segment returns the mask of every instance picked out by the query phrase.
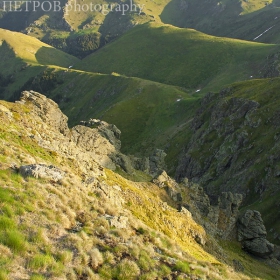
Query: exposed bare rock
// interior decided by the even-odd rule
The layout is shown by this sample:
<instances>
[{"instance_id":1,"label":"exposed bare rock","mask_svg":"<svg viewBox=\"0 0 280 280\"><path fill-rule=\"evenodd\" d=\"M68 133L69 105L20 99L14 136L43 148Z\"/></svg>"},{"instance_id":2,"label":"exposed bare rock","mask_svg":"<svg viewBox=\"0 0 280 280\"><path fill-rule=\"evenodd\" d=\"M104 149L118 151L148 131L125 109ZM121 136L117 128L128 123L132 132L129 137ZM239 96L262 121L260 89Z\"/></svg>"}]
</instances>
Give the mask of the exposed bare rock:
<instances>
[{"instance_id":1,"label":"exposed bare rock","mask_svg":"<svg viewBox=\"0 0 280 280\"><path fill-rule=\"evenodd\" d=\"M11 119L13 114L12 113L9 109L4 106L0 104L0 111L5 114L6 114L9 119Z\"/></svg>"},{"instance_id":2,"label":"exposed bare rock","mask_svg":"<svg viewBox=\"0 0 280 280\"><path fill-rule=\"evenodd\" d=\"M113 218L109 220L109 222L111 226L116 228L123 229L128 227L128 218L124 216L114 216Z\"/></svg>"},{"instance_id":3,"label":"exposed bare rock","mask_svg":"<svg viewBox=\"0 0 280 280\"><path fill-rule=\"evenodd\" d=\"M163 150L157 149L156 149L153 154L149 157L149 161L150 169L149 167L150 172L148 172L152 175L156 175L157 174L159 170L163 170L167 168L166 167L164 160L166 156L166 154Z\"/></svg>"},{"instance_id":4,"label":"exposed bare rock","mask_svg":"<svg viewBox=\"0 0 280 280\"><path fill-rule=\"evenodd\" d=\"M170 177L168 175L166 172L167 171L162 171L153 179L153 183L154 183L160 187L165 189L171 198L175 201L181 203L182 199L181 195L181 191L177 183Z\"/></svg>"},{"instance_id":5,"label":"exposed bare rock","mask_svg":"<svg viewBox=\"0 0 280 280\"><path fill-rule=\"evenodd\" d=\"M48 179L52 180L56 182L64 178L64 172L54 166L51 165L49 166L42 164L31 164L33 165L29 165L21 166L19 169L20 174L24 177L32 177L39 178Z\"/></svg>"},{"instance_id":6,"label":"exposed bare rock","mask_svg":"<svg viewBox=\"0 0 280 280\"><path fill-rule=\"evenodd\" d=\"M116 149L116 150L120 150L121 146L121 142L120 139L121 135L121 131L114 125L98 119L91 119L88 121L82 121L81 124L88 127L92 128L96 128L100 134L108 140Z\"/></svg>"},{"instance_id":7,"label":"exposed bare rock","mask_svg":"<svg viewBox=\"0 0 280 280\"><path fill-rule=\"evenodd\" d=\"M239 212L238 209L242 202L243 198L241 194L234 194L230 192L224 192L219 196L214 199L209 197L201 186L192 183L186 178L182 179L183 185L182 187L170 177L168 175L165 171L161 171L152 181L161 188L164 188L170 197L177 203L178 211L184 213L189 217L193 217L195 221L204 226L205 230L210 234L215 236L216 235L224 239L231 239L234 234Z\"/></svg>"},{"instance_id":8,"label":"exposed bare rock","mask_svg":"<svg viewBox=\"0 0 280 280\"><path fill-rule=\"evenodd\" d=\"M249 128L257 128L262 122L258 112L260 105L257 101L242 98L232 97L230 89L225 89L218 95L208 93L201 102L201 106L197 111L191 125L193 135L186 147L179 162L176 172L176 178L179 182L185 177L189 178L192 182L198 183L203 187L207 186L207 193L211 195L218 195L222 192L227 191L238 193L246 194L246 187L249 176L249 167L255 162L248 162L245 170L242 169L240 159L243 153L252 148L248 131ZM246 172L247 176L243 175L239 175L241 171Z\"/></svg>"},{"instance_id":9,"label":"exposed bare rock","mask_svg":"<svg viewBox=\"0 0 280 280\"><path fill-rule=\"evenodd\" d=\"M269 242L266 238L267 234L266 229L263 223L260 212L256 211L248 210L238 219L238 239L242 244L245 250L257 256L266 257L272 254L274 250L274 245Z\"/></svg>"},{"instance_id":10,"label":"exposed bare rock","mask_svg":"<svg viewBox=\"0 0 280 280\"><path fill-rule=\"evenodd\" d=\"M50 99L39 93L34 91L23 91L20 100L21 102L31 106L35 113L47 124L60 132L65 135L69 135L69 129L67 123L68 119L61 111L56 103Z\"/></svg>"},{"instance_id":11,"label":"exposed bare rock","mask_svg":"<svg viewBox=\"0 0 280 280\"><path fill-rule=\"evenodd\" d=\"M103 166L110 169L115 169L116 167L110 156L117 152L115 146L110 143L107 139L102 136L96 128L91 128L80 125L71 128L71 134L70 139L79 147L83 149L89 153L95 161L99 162Z\"/></svg>"}]
</instances>

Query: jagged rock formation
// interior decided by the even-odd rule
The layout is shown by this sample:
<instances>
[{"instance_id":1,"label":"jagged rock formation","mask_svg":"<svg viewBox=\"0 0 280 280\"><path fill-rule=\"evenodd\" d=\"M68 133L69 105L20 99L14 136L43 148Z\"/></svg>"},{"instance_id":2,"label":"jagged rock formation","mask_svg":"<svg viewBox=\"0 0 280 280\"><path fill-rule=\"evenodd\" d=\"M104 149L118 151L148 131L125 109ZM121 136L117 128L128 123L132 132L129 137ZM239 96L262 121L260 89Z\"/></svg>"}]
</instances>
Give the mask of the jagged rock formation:
<instances>
[{"instance_id":1,"label":"jagged rock formation","mask_svg":"<svg viewBox=\"0 0 280 280\"><path fill-rule=\"evenodd\" d=\"M275 245L269 242L266 238L267 234L261 215L258 211L247 210L242 216L239 216L239 206L241 205L243 197L241 194L234 194L230 192L223 192L220 196L213 198L209 197L201 186L191 183L187 178L183 178L181 186L168 176L166 172L162 171L153 181L158 186L165 189L170 197L177 203L179 211L192 218L204 227L207 233L213 236L218 236L223 239L238 240L242 245L245 250L254 255L261 257L266 257L279 258L278 248L274 254ZM242 264L234 259L234 266L237 272L244 270ZM193 236L198 243L204 245L206 241L198 235L194 234Z\"/></svg>"},{"instance_id":2,"label":"jagged rock formation","mask_svg":"<svg viewBox=\"0 0 280 280\"><path fill-rule=\"evenodd\" d=\"M227 98L230 92L226 90L219 93L219 100L217 100L217 95L209 93L203 99L201 103L201 107L197 112L192 122L192 130L194 135L186 148L184 155L181 159L176 174L176 179L180 181L182 178L186 177L207 187L208 194L217 194L218 192L230 190L236 192L246 194L246 187L247 176L240 176L241 168L239 161L240 154L250 148L249 134L246 129L252 128L256 128L261 124L261 119L255 116L256 109L260 106L258 102L241 98L232 97ZM223 178L222 182L214 191L214 182L219 178ZM206 155L203 151L200 155L195 152L200 150L208 151Z\"/></svg>"},{"instance_id":3,"label":"jagged rock formation","mask_svg":"<svg viewBox=\"0 0 280 280\"><path fill-rule=\"evenodd\" d=\"M97 128L101 135L108 139L111 144L118 150L120 150L121 146L121 142L120 139L121 135L121 131L113 124L108 124L107 122L99 120L100 119L91 119L88 121L81 121L80 123L85 126L92 128Z\"/></svg>"},{"instance_id":4,"label":"jagged rock formation","mask_svg":"<svg viewBox=\"0 0 280 280\"><path fill-rule=\"evenodd\" d=\"M163 171L152 181L160 187L165 189L169 195L177 204L179 210L194 218L199 223L204 226L205 230L210 234L214 236L217 235L224 239L235 238L235 228L239 213L238 209L242 202L242 194L233 194L230 192L224 192L218 197L214 201L207 195L202 187L196 184L191 183L187 178L183 178L181 186L165 173L167 172Z\"/></svg>"},{"instance_id":5,"label":"jagged rock formation","mask_svg":"<svg viewBox=\"0 0 280 280\"><path fill-rule=\"evenodd\" d=\"M61 111L56 103L50 99L34 91L23 91L21 97L20 102L24 104L32 106L32 110L34 110L34 113L40 117L46 124L62 133L62 134L67 135L69 134L69 129L67 124L68 118Z\"/></svg>"},{"instance_id":6,"label":"jagged rock formation","mask_svg":"<svg viewBox=\"0 0 280 280\"><path fill-rule=\"evenodd\" d=\"M217 201L221 193L227 192L243 194L243 205L249 205L257 201L264 202L265 208L258 210L264 211L265 223L269 231L269 237L274 243L279 244L279 234L273 224L273 220L279 218L274 210L278 203L270 199L271 193L279 196L279 133L279 113L277 107L272 104L275 97L274 91L269 98L262 93L256 91L255 95L246 94L243 87L236 84L223 90L218 94L209 93L202 99L200 108L196 113L191 125L192 135L183 152L176 173L176 179L179 183L186 177L192 182L200 185L209 197L211 205L218 205ZM270 234L270 229L275 230L275 234ZM250 100L248 96L255 99L259 101ZM202 200L202 205L206 204Z\"/></svg>"},{"instance_id":7,"label":"jagged rock formation","mask_svg":"<svg viewBox=\"0 0 280 280\"><path fill-rule=\"evenodd\" d=\"M262 257L267 257L271 255L274 251L274 245L269 242L266 238L267 232L262 220L260 212L256 211L248 210L238 219L238 239L242 244L245 250L255 255Z\"/></svg>"},{"instance_id":8,"label":"jagged rock formation","mask_svg":"<svg viewBox=\"0 0 280 280\"><path fill-rule=\"evenodd\" d=\"M241 204L242 200L242 195L238 194L234 194L230 192L224 192L214 201L212 201L202 188L196 184L188 183L187 197L182 205L189 210L192 214L195 220L202 224L208 233L213 235L217 235L224 239L233 239L235 236L235 227L239 212L238 209Z\"/></svg>"},{"instance_id":9,"label":"jagged rock formation","mask_svg":"<svg viewBox=\"0 0 280 280\"><path fill-rule=\"evenodd\" d=\"M156 149L153 154L149 157L149 166L150 172L153 176L154 175L160 170L161 170L165 169L166 166L164 161L166 154L163 150L157 149Z\"/></svg>"},{"instance_id":10,"label":"jagged rock formation","mask_svg":"<svg viewBox=\"0 0 280 280\"><path fill-rule=\"evenodd\" d=\"M92 119L74 127L70 130L67 124L68 119L61 111L55 102L36 92L32 91L24 91L19 102L29 107L43 120L45 124L62 133L59 138L54 137L52 132L44 134L35 133L29 136L37 140L40 146L47 148L59 153L67 153L69 157L73 157L78 158L85 163L83 165L86 169L92 169L93 160L102 166L110 169L115 170L116 166L120 166L124 171L132 174L135 169L151 172L156 172L163 165L164 153L160 151L156 151L156 155L152 155L152 165L147 157L143 159L125 155L120 152L121 144L120 138L121 132L115 125L109 124L103 121ZM65 148L67 142L68 149Z\"/></svg>"},{"instance_id":11,"label":"jagged rock formation","mask_svg":"<svg viewBox=\"0 0 280 280\"><path fill-rule=\"evenodd\" d=\"M100 156L98 159L104 166L114 170L116 165L120 166L125 172L129 173L133 173L135 169L145 172L154 176L157 172L165 167L164 159L167 153L157 148L150 157L145 157L141 158L130 155L129 156L125 155L120 152L121 147L121 143L120 139L121 135L121 131L114 125L98 119L91 119L88 121L81 121L81 125L87 128L83 128L80 126L75 126L72 130L72 134L74 138L74 141L78 141L79 137L79 143L87 142L86 146L90 146L88 139L89 138L84 135L89 134L90 140L94 142L93 149L94 151L98 147L100 143L98 143L100 135L107 140L108 140L111 146L107 146L106 151L102 151L105 149L105 145L101 146L104 148L99 149ZM107 157L105 161L102 158L105 153L109 157L111 161L108 161ZM91 134L94 132L95 137L99 138L93 141ZM81 134L87 139L80 141L80 137L79 134ZM86 133L87 130L90 133ZM103 140L103 144L104 144L104 138Z\"/></svg>"},{"instance_id":12,"label":"jagged rock formation","mask_svg":"<svg viewBox=\"0 0 280 280\"><path fill-rule=\"evenodd\" d=\"M261 215L258 211L248 210L239 218L239 208L243 198L241 194L234 194L230 192L224 192L219 196L213 199L207 195L202 187L196 184L192 183L186 178L182 179L183 184L181 186L178 184L163 171L152 181L159 186L165 188L170 197L177 203L179 211L192 218L204 227L207 233L213 236L217 236L223 239L238 240L242 245L245 250L254 255L261 257L266 257L279 258L279 252L274 253L275 245L269 242L266 238L267 234ZM233 265L238 272L244 270L241 263L235 260ZM205 241L198 236L193 235L199 244L205 244Z\"/></svg>"},{"instance_id":13,"label":"jagged rock formation","mask_svg":"<svg viewBox=\"0 0 280 280\"><path fill-rule=\"evenodd\" d=\"M160 187L165 189L168 194L174 201L179 203L179 205L182 201L181 190L178 184L170 177L168 175L165 171L161 171L153 180L153 184L154 183Z\"/></svg>"}]
</instances>

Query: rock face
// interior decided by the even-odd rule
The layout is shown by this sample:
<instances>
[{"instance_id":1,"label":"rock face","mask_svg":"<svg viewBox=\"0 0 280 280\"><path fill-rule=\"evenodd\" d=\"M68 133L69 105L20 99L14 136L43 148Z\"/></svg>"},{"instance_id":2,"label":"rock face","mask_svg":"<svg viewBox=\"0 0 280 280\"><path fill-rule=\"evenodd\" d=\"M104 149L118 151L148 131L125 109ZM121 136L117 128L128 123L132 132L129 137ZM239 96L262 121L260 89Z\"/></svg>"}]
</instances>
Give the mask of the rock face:
<instances>
[{"instance_id":1,"label":"rock face","mask_svg":"<svg viewBox=\"0 0 280 280\"><path fill-rule=\"evenodd\" d=\"M237 219L239 213L238 209L242 201L242 194L234 194L230 192L223 192L219 197L211 198L204 192L203 188L195 184L189 183L189 194L188 192L189 199L186 203L184 200L182 205L190 211L196 221L203 225L207 232L214 236L217 235L221 238L226 239L230 239L234 238L234 233Z\"/></svg>"},{"instance_id":2,"label":"rock face","mask_svg":"<svg viewBox=\"0 0 280 280\"><path fill-rule=\"evenodd\" d=\"M107 122L99 120L100 119L91 119L88 121L81 121L81 124L88 127L92 128L96 128L100 134L104 137L118 150L120 150L121 146L121 142L120 139L121 135L121 131L114 125L112 124L108 124Z\"/></svg>"},{"instance_id":3,"label":"rock face","mask_svg":"<svg viewBox=\"0 0 280 280\"><path fill-rule=\"evenodd\" d=\"M181 182L186 177L192 182L200 185L209 197L213 206L218 204L212 200L224 192L238 193L243 195L243 205L249 205L259 198L264 201L265 207L264 211L268 213L279 206L277 201L273 202L269 199L267 194L271 192L279 196L279 175L280 153L279 136L280 110L272 105L275 100L271 92L271 99L261 99L252 93L251 98L256 98L260 103L246 98L246 89L241 86L233 86L223 90L218 94L209 93L202 99L201 104L189 126L191 136L181 154L175 177L177 182ZM279 230L275 229L275 234L271 237L279 244ZM208 203L201 201L202 206L196 205L201 208ZM279 214L274 217L278 220Z\"/></svg>"},{"instance_id":4,"label":"rock face","mask_svg":"<svg viewBox=\"0 0 280 280\"><path fill-rule=\"evenodd\" d=\"M262 257L266 257L272 254L274 250L274 245L269 242L266 238L267 234L261 215L258 211L247 210L239 219L237 228L238 230L238 239L242 244L245 250L257 256Z\"/></svg>"},{"instance_id":5,"label":"rock face","mask_svg":"<svg viewBox=\"0 0 280 280\"><path fill-rule=\"evenodd\" d=\"M205 96L201 103L201 107L196 113L191 125L193 135L179 163L175 178L179 181L186 177L193 181L198 183L204 187L207 187L207 194L216 195L224 191L229 191L246 194L246 183L251 176L243 176L244 170L244 165L246 168L254 163L253 162L241 161L242 154L251 149L248 129L260 127L261 120L256 113L261 104L254 101L241 98L230 97L230 91L224 90L218 96L210 93Z\"/></svg>"},{"instance_id":6,"label":"rock face","mask_svg":"<svg viewBox=\"0 0 280 280\"><path fill-rule=\"evenodd\" d=\"M114 170L119 166L127 173L132 174L137 170L141 170L147 173L155 174L160 168L164 167L164 158L166 154L161 150L157 150L148 158L140 158L125 155L120 152L121 144L120 138L121 132L115 125L96 119L91 119L88 121L82 121L81 124L69 129L67 123L68 118L63 114L56 103L39 93L32 91L24 91L21 96L19 103L25 104L30 110L31 114L34 118L30 120L32 127L30 136L36 140L41 147L45 148L57 153L63 154L69 158L76 158L80 163L80 169L87 173L91 170L96 170L99 168L93 168L97 162L103 167ZM36 118L40 118L43 122L40 123L40 131L45 130L44 134L40 132L36 131ZM5 111L1 107L0 111Z\"/></svg>"},{"instance_id":7,"label":"rock face","mask_svg":"<svg viewBox=\"0 0 280 280\"><path fill-rule=\"evenodd\" d=\"M149 157L149 164L150 174L154 175L160 170L161 170L165 169L166 165L165 166L164 158L166 157L166 153L162 150L158 149L156 149L154 153Z\"/></svg>"},{"instance_id":8,"label":"rock face","mask_svg":"<svg viewBox=\"0 0 280 280\"><path fill-rule=\"evenodd\" d=\"M165 171L161 171L152 181L161 188L164 188L170 197L177 203L178 211L185 213L188 217L193 217L193 219L204 227L206 231L212 235L217 235L224 239L229 239L234 238L235 227L239 212L238 209L242 202L243 198L241 194L233 194L230 192L223 192L221 195L214 198L208 196L202 187L189 181L187 178L184 178L182 186L175 182Z\"/></svg>"},{"instance_id":9,"label":"rock face","mask_svg":"<svg viewBox=\"0 0 280 280\"><path fill-rule=\"evenodd\" d=\"M181 191L178 184L170 177L168 175L165 171L161 171L153 180L153 184L154 183L160 187L165 189L168 194L173 200L179 204L181 204L182 200ZM178 210L182 210L181 207L180 205Z\"/></svg>"},{"instance_id":10,"label":"rock face","mask_svg":"<svg viewBox=\"0 0 280 280\"><path fill-rule=\"evenodd\" d=\"M50 99L49 99L43 95L34 91L23 91L20 100L20 102L25 103L30 103L32 106L34 111L45 123L58 130L62 133L62 134L67 135L69 134L69 130L68 125L67 123L68 119L61 111L56 103Z\"/></svg>"},{"instance_id":11,"label":"rock face","mask_svg":"<svg viewBox=\"0 0 280 280\"><path fill-rule=\"evenodd\" d=\"M64 178L64 172L54 166L49 166L42 164L33 164L31 165L20 166L19 173L24 177L33 177L38 178L49 179L56 182Z\"/></svg>"},{"instance_id":12,"label":"rock face","mask_svg":"<svg viewBox=\"0 0 280 280\"><path fill-rule=\"evenodd\" d=\"M115 170L116 166L112 159L113 155L119 152L114 145L111 144L107 139L102 136L96 128L91 128L80 125L71 128L71 133L70 140L74 143L79 147L90 153L93 159L98 162L104 167Z\"/></svg>"}]
</instances>

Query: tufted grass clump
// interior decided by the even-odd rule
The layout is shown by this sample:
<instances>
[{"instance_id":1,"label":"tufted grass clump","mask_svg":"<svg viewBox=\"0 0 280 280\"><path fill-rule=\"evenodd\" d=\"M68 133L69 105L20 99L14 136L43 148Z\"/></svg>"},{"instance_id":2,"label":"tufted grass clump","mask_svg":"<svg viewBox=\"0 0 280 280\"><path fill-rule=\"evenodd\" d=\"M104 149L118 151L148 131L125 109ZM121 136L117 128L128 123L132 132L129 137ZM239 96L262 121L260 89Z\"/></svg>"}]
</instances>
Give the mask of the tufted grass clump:
<instances>
[{"instance_id":1,"label":"tufted grass clump","mask_svg":"<svg viewBox=\"0 0 280 280\"><path fill-rule=\"evenodd\" d=\"M63 250L65 251L62 251L57 254L57 258L61 263L65 265L66 264L70 263L72 261L73 257L73 252L72 252L68 250Z\"/></svg>"},{"instance_id":2,"label":"tufted grass clump","mask_svg":"<svg viewBox=\"0 0 280 280\"><path fill-rule=\"evenodd\" d=\"M9 280L8 273L6 271L2 270L0 270L0 280Z\"/></svg>"},{"instance_id":3,"label":"tufted grass clump","mask_svg":"<svg viewBox=\"0 0 280 280\"><path fill-rule=\"evenodd\" d=\"M100 268L98 270L98 274L104 279L108 280L112 279L113 274L113 270L109 264L105 264Z\"/></svg>"},{"instance_id":4,"label":"tufted grass clump","mask_svg":"<svg viewBox=\"0 0 280 280\"><path fill-rule=\"evenodd\" d=\"M152 280L156 279L158 275L157 274L154 270L153 272L150 272L142 274L139 278L141 280Z\"/></svg>"},{"instance_id":5,"label":"tufted grass clump","mask_svg":"<svg viewBox=\"0 0 280 280\"><path fill-rule=\"evenodd\" d=\"M184 273L190 273L190 268L189 263L181 261L177 262L175 266L175 270L177 270Z\"/></svg>"},{"instance_id":6,"label":"tufted grass clump","mask_svg":"<svg viewBox=\"0 0 280 280\"><path fill-rule=\"evenodd\" d=\"M97 248L95 248L91 250L89 254L90 256L90 263L91 267L95 270L101 265L102 265L104 261L103 256Z\"/></svg>"},{"instance_id":7,"label":"tufted grass clump","mask_svg":"<svg viewBox=\"0 0 280 280\"><path fill-rule=\"evenodd\" d=\"M31 274L30 280L44 280L47 279L43 276L39 274L33 274L32 276Z\"/></svg>"},{"instance_id":8,"label":"tufted grass clump","mask_svg":"<svg viewBox=\"0 0 280 280\"><path fill-rule=\"evenodd\" d=\"M171 273L171 269L166 265L162 264L164 265L160 265L159 270L159 275L162 276L166 276L170 274Z\"/></svg>"},{"instance_id":9,"label":"tufted grass clump","mask_svg":"<svg viewBox=\"0 0 280 280\"><path fill-rule=\"evenodd\" d=\"M136 279L136 277L140 275L140 270L138 266L135 262L132 261L127 259L123 259L117 266L115 270L115 278L118 280L131 280Z\"/></svg>"},{"instance_id":10,"label":"tufted grass clump","mask_svg":"<svg viewBox=\"0 0 280 280\"><path fill-rule=\"evenodd\" d=\"M0 235L0 243L8 247L15 253L22 253L26 251L27 247L27 243L23 234L17 230L15 229L8 229L6 230L1 232ZM8 226L12 226L9 223L5 225Z\"/></svg>"},{"instance_id":11,"label":"tufted grass clump","mask_svg":"<svg viewBox=\"0 0 280 280\"><path fill-rule=\"evenodd\" d=\"M141 268L141 272L142 270L144 271L148 271L154 266L155 262L155 261L152 260L146 251L142 250L140 253L139 260L137 262L140 268Z\"/></svg>"},{"instance_id":12,"label":"tufted grass clump","mask_svg":"<svg viewBox=\"0 0 280 280\"><path fill-rule=\"evenodd\" d=\"M8 217L4 216L0 216L0 231L6 230L10 230L15 228L15 224L13 220Z\"/></svg>"},{"instance_id":13,"label":"tufted grass clump","mask_svg":"<svg viewBox=\"0 0 280 280\"><path fill-rule=\"evenodd\" d=\"M38 254L36 255L35 255L29 263L28 266L30 269L39 270L45 270L50 267L53 266L54 262L55 262L52 256L48 255Z\"/></svg>"}]
</instances>

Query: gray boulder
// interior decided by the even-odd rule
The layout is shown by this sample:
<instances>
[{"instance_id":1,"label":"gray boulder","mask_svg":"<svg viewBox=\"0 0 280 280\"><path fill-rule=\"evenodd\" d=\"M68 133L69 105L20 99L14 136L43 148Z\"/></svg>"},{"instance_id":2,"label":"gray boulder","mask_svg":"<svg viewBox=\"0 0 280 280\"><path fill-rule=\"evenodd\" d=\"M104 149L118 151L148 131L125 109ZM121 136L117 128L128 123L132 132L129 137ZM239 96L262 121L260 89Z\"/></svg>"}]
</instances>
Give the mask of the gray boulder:
<instances>
[{"instance_id":1,"label":"gray boulder","mask_svg":"<svg viewBox=\"0 0 280 280\"><path fill-rule=\"evenodd\" d=\"M274 245L266 239L267 233L266 229L263 223L260 212L256 211L248 210L238 219L237 227L238 239L242 244L245 250L257 256L262 257L267 257L273 253L274 249Z\"/></svg>"},{"instance_id":2,"label":"gray boulder","mask_svg":"<svg viewBox=\"0 0 280 280\"><path fill-rule=\"evenodd\" d=\"M24 177L33 177L37 178L48 179L52 180L56 182L64 178L64 172L54 166L50 165L50 166L42 164L34 164L30 165L20 166L19 173Z\"/></svg>"}]
</instances>

